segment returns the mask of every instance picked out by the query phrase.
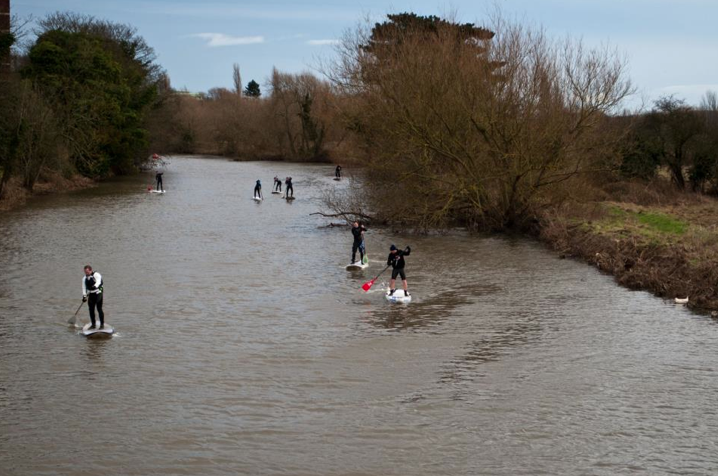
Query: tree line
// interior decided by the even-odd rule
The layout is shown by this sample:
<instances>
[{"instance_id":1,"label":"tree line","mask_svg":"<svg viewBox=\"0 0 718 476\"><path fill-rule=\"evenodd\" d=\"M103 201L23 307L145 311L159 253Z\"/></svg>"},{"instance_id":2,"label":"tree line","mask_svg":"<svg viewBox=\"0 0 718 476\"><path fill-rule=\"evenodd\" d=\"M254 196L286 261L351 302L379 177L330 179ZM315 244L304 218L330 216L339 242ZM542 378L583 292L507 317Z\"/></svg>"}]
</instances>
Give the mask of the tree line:
<instances>
[{"instance_id":1,"label":"tree line","mask_svg":"<svg viewBox=\"0 0 718 476\"><path fill-rule=\"evenodd\" d=\"M172 89L152 50L131 27L71 14L56 14L41 21L36 42L17 63L16 72L2 78L12 86L2 91L13 107L2 110L0 121L3 178L17 175L28 188L44 169L73 170L92 177L131 172L147 155L148 147L166 153L207 153L254 160L332 161L355 165L363 171L361 185L348 197L328 197L336 211L421 228L461 225L477 229L500 230L530 226L545 209L617 182L670 180L675 188L698 193L718 194L718 107L715 93L707 92L702 105L692 108L676 97L662 97L647 112L626 113L622 102L634 92L623 56L608 47L589 48L578 40L553 40L543 30L503 19L499 13L482 26L439 17L404 13L388 15L384 21L359 27L345 35L333 63L324 66L324 80L311 73L287 73L274 69L263 86L253 80L244 85L237 63L232 70L233 89L215 88L199 95Z\"/></svg>"}]
</instances>

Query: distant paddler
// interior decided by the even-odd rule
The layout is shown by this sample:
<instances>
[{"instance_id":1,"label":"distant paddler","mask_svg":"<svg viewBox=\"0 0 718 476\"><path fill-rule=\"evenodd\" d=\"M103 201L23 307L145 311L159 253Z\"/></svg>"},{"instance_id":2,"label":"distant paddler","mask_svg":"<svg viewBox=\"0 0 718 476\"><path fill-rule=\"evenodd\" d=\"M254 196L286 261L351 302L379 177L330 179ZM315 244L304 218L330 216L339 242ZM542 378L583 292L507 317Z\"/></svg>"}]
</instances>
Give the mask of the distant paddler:
<instances>
[{"instance_id":1,"label":"distant paddler","mask_svg":"<svg viewBox=\"0 0 718 476\"><path fill-rule=\"evenodd\" d=\"M356 220L352 225L351 232L353 236L352 255L351 264L354 264L356 261L356 255L357 249L360 253L361 264L364 262L365 251L364 234L366 228Z\"/></svg>"}]
</instances>

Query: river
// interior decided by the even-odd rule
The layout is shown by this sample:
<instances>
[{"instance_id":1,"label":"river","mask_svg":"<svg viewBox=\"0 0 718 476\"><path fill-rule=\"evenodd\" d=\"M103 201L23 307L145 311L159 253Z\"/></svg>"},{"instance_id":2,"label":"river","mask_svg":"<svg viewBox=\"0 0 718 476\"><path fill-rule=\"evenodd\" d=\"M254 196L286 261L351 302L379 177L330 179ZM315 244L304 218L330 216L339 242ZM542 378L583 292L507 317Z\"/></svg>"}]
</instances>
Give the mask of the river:
<instances>
[{"instance_id":1,"label":"river","mask_svg":"<svg viewBox=\"0 0 718 476\"><path fill-rule=\"evenodd\" d=\"M329 221L309 214L321 209L322 188L345 186L332 180L331 166L272 163L238 163L212 158L174 157L164 176L166 195L145 193L150 174L120 179L90 190L33 199L27 207L0 215L0 473L4 475L517 475L714 474L718 472L716 396L718 392L718 327L715 321L645 293L619 288L611 278L577 261L563 260L531 240L450 233L442 236L412 236L371 229L366 233L370 268L357 274L345 271L352 245L348 229L322 227ZM109 340L87 340L65 324L79 306L84 264L90 264L105 277L105 318L118 332ZM360 286L382 270L391 244L413 247L406 266L413 302L406 306L384 301L385 274L367 294ZM294 177L296 201L290 202L269 193L274 175ZM257 204L251 198L255 180L262 179L266 200Z\"/></svg>"}]
</instances>

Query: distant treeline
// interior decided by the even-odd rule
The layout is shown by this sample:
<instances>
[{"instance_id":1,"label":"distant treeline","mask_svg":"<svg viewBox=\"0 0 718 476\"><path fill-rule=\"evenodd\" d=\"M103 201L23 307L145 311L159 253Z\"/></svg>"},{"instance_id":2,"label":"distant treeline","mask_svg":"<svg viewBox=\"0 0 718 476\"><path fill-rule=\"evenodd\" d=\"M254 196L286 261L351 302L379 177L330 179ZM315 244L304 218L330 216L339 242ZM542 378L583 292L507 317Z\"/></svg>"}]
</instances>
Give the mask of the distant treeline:
<instances>
[{"instance_id":1,"label":"distant treeline","mask_svg":"<svg viewBox=\"0 0 718 476\"><path fill-rule=\"evenodd\" d=\"M29 188L44 168L66 168L91 176L130 172L147 156L148 148L161 153L208 153L256 160L331 161L358 166L363 172L362 185L349 196L327 197L335 211L420 228L462 225L477 229L499 230L529 226L547 209L569 199L610 198L611 186L624 181L671 181L677 189L718 194L718 106L715 93L707 92L701 107L690 107L676 97L661 97L648 112L631 113L623 111L623 100L634 92L623 59L614 49L588 48L579 41L550 39L543 31L495 17L484 27L440 17L404 13L387 16L386 20L346 34L333 64L325 65L325 80L309 73L291 74L274 70L263 90L253 79L244 88L238 64L233 68L234 89L215 88L201 95L172 90L147 44L129 27L74 15L54 15L41 22L37 40L4 80L12 85L1 93L14 105L1 111L0 124L3 176L18 175Z\"/></svg>"},{"instance_id":2,"label":"distant treeline","mask_svg":"<svg viewBox=\"0 0 718 476\"><path fill-rule=\"evenodd\" d=\"M434 17L408 13L389 15L385 21L348 33L339 49L338 60L326 69L327 81L310 74L285 74L274 70L265 95L247 95L235 66L235 90L214 89L203 95L175 94L157 112L157 147L181 152L214 153L251 159L328 160L362 166L364 181L349 197L328 197L335 211L423 228L460 224L479 229L505 229L530 225L543 210L569 198L606 197L604 188L620 181L670 178L677 187L707 193L718 193L718 134L716 94L708 92L701 107L694 108L673 97L661 98L649 112L631 113L622 110L622 101L633 92L622 57L611 49L591 49L574 40L554 41L541 31L494 17L491 28Z\"/></svg>"}]
</instances>

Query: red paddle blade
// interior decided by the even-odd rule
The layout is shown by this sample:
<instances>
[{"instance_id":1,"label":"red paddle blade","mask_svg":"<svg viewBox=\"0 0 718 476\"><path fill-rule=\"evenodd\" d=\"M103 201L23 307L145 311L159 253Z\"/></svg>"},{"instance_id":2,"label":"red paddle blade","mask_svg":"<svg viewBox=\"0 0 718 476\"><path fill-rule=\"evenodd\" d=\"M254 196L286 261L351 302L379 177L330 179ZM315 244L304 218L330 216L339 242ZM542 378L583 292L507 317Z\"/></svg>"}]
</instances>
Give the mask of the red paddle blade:
<instances>
[{"instance_id":1,"label":"red paddle blade","mask_svg":"<svg viewBox=\"0 0 718 476\"><path fill-rule=\"evenodd\" d=\"M372 287L376 279L376 278L367 282L362 285L362 289L366 292Z\"/></svg>"}]
</instances>

